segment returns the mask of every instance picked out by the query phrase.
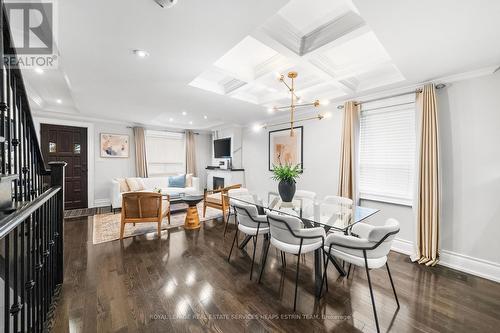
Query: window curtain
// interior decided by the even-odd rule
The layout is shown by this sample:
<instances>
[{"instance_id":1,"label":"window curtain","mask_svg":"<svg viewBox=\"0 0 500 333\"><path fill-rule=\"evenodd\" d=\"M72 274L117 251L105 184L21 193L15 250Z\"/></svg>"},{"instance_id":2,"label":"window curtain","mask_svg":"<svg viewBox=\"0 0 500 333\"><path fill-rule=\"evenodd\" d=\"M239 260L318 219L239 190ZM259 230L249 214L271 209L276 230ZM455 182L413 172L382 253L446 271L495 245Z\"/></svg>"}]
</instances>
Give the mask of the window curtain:
<instances>
[{"instance_id":1,"label":"window curtain","mask_svg":"<svg viewBox=\"0 0 500 333\"><path fill-rule=\"evenodd\" d=\"M360 107L355 101L347 101L344 106L344 115L341 152L340 161L340 165L338 193L339 196L351 198L355 204L358 204L359 197L358 188L358 181L359 169L358 171L359 139L360 113Z\"/></svg>"},{"instance_id":2,"label":"window curtain","mask_svg":"<svg viewBox=\"0 0 500 333\"><path fill-rule=\"evenodd\" d=\"M415 195L413 208L416 221L416 234L415 249L414 254L410 257L413 261L430 266L436 265L439 260L439 250L438 246L439 240L440 189L439 172L438 127L435 85L431 84L423 87L422 91L417 94L417 153L415 185Z\"/></svg>"},{"instance_id":3,"label":"window curtain","mask_svg":"<svg viewBox=\"0 0 500 333\"><path fill-rule=\"evenodd\" d=\"M195 143L194 134L191 130L187 130L186 133L186 173L194 175L195 177L197 172L196 167L196 162Z\"/></svg>"},{"instance_id":4,"label":"window curtain","mask_svg":"<svg viewBox=\"0 0 500 333\"><path fill-rule=\"evenodd\" d=\"M136 153L136 170L137 176L143 178L147 178L148 176L147 168L146 149L145 132L144 128L140 127L133 127L134 136Z\"/></svg>"}]
</instances>

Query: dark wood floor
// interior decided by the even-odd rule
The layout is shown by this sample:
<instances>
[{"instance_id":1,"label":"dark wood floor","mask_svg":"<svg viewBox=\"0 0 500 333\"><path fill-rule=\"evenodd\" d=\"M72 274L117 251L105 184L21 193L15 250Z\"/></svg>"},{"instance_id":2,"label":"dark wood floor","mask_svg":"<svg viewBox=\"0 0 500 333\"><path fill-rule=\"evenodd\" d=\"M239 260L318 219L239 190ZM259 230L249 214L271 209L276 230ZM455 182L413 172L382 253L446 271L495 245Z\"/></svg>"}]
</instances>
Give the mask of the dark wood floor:
<instances>
[{"instance_id":1,"label":"dark wood floor","mask_svg":"<svg viewBox=\"0 0 500 333\"><path fill-rule=\"evenodd\" d=\"M161 240L150 237L138 237L96 245L92 245L92 217L66 220L65 231L65 281L55 315L53 332L264 332L268 331L295 332L321 332L325 331L370 332L375 331L372 311L365 272L360 268L348 279L338 277L333 269L329 269L330 292L318 302L313 295L313 257L307 255L305 267L301 269L297 313L293 312L295 258L289 258L285 271L277 259L276 252L272 247L262 284L249 280L250 257L243 252L236 251L230 264L226 260L234 229L224 239L221 221L206 222L199 231L186 231L181 228L163 232ZM498 332L500 328L500 284L441 267L430 268L410 263L408 257L392 252L389 261L401 304L400 310L396 312L396 306L385 269L374 270L372 274L375 296L382 332Z\"/></svg>"}]
</instances>

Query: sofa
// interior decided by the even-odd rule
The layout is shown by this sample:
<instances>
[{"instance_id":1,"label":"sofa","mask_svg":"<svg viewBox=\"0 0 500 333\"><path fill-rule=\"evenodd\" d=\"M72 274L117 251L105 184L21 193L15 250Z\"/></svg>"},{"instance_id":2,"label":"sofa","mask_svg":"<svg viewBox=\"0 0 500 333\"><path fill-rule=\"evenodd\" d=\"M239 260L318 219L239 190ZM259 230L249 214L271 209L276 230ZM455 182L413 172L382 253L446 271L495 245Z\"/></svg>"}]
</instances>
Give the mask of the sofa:
<instances>
[{"instance_id":1,"label":"sofa","mask_svg":"<svg viewBox=\"0 0 500 333\"><path fill-rule=\"evenodd\" d=\"M112 179L111 192L111 208L114 210L122 207L122 194L128 192L134 192L138 191L147 192L151 192L156 189L160 189L162 194L180 194L178 193L195 194L200 193L200 183L198 177L190 177L186 178L186 187L169 187L169 176L165 176L161 177L140 178L136 177L127 179L137 182L142 185L143 189L139 189L135 191L131 191L127 185L126 178L116 178Z\"/></svg>"}]
</instances>

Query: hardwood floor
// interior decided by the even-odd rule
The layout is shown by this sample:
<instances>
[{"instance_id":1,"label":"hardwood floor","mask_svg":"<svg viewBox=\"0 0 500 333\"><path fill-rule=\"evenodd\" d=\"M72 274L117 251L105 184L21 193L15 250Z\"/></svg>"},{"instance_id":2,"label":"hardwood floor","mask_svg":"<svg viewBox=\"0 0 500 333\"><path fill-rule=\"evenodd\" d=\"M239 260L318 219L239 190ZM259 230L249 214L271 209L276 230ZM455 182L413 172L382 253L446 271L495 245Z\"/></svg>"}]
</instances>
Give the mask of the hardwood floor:
<instances>
[{"instance_id":1,"label":"hardwood floor","mask_svg":"<svg viewBox=\"0 0 500 333\"><path fill-rule=\"evenodd\" d=\"M293 312L295 258L287 257L288 264L284 270L275 249L271 247L262 284L249 280L250 256L244 252L234 250L231 262L226 261L233 236L234 226L223 239L224 225L219 221L204 222L200 230L186 231L182 228L164 231L160 241L154 235L138 237L96 245L92 244L92 217L66 220L65 229L65 280L53 323L53 332L268 332L321 332L325 331L368 332L375 331L374 321L365 270L357 268L349 279L339 278L333 268L329 268L329 291L319 302L314 299L313 256L307 256L305 265L301 265L297 312ZM431 268L410 263L406 256L391 252L389 262L401 305L398 312L385 268L371 271L375 297L382 332L498 332L500 325L500 284L442 267ZM250 242L247 248L250 254L253 246ZM260 255L260 242L257 250Z\"/></svg>"}]
</instances>

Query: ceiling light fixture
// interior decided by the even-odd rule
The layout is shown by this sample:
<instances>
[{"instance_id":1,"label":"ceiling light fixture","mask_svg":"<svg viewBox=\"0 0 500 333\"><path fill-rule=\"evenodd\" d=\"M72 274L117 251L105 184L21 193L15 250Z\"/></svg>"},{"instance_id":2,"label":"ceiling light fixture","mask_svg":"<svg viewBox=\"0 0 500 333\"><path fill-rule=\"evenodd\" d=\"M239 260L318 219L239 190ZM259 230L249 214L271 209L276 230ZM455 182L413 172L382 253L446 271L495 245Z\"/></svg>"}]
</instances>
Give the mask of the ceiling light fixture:
<instances>
[{"instance_id":1,"label":"ceiling light fixture","mask_svg":"<svg viewBox=\"0 0 500 333\"><path fill-rule=\"evenodd\" d=\"M290 110L290 121L285 123L265 125L264 127L276 126L288 123L290 124L290 136L294 136L294 123L314 119L322 120L324 116L318 113L318 115L308 118L295 120L295 114L296 108L308 107L312 106L317 107L321 106L319 100L315 100L314 102L310 103L297 104L297 102L300 102L300 98L296 94L295 83L298 73L294 71L290 71L287 76L292 80L290 85L285 82L285 78L283 74L279 74L279 81L285 85L289 91L291 96L291 102L289 106L275 107L272 109L277 110Z\"/></svg>"},{"instance_id":2,"label":"ceiling light fixture","mask_svg":"<svg viewBox=\"0 0 500 333\"><path fill-rule=\"evenodd\" d=\"M35 72L38 74L43 74L44 72L45 71L41 68L37 67L36 69L35 67Z\"/></svg>"},{"instance_id":3,"label":"ceiling light fixture","mask_svg":"<svg viewBox=\"0 0 500 333\"><path fill-rule=\"evenodd\" d=\"M186 111L182 111L182 115L185 116L187 115L187 112Z\"/></svg>"},{"instance_id":4,"label":"ceiling light fixture","mask_svg":"<svg viewBox=\"0 0 500 333\"><path fill-rule=\"evenodd\" d=\"M204 115L203 117L205 120L208 119L207 115Z\"/></svg>"},{"instance_id":5,"label":"ceiling light fixture","mask_svg":"<svg viewBox=\"0 0 500 333\"><path fill-rule=\"evenodd\" d=\"M189 124L192 125L193 123L193 121L189 121Z\"/></svg>"},{"instance_id":6,"label":"ceiling light fixture","mask_svg":"<svg viewBox=\"0 0 500 333\"><path fill-rule=\"evenodd\" d=\"M173 118L169 118L169 122L173 122L174 119Z\"/></svg>"},{"instance_id":7,"label":"ceiling light fixture","mask_svg":"<svg viewBox=\"0 0 500 333\"><path fill-rule=\"evenodd\" d=\"M133 50L133 52L137 57L141 58L145 58L149 56L149 53L148 52L144 50L136 49L137 50Z\"/></svg>"},{"instance_id":8,"label":"ceiling light fixture","mask_svg":"<svg viewBox=\"0 0 500 333\"><path fill-rule=\"evenodd\" d=\"M57 99L56 101L58 104L62 104L62 100L61 99Z\"/></svg>"}]
</instances>

